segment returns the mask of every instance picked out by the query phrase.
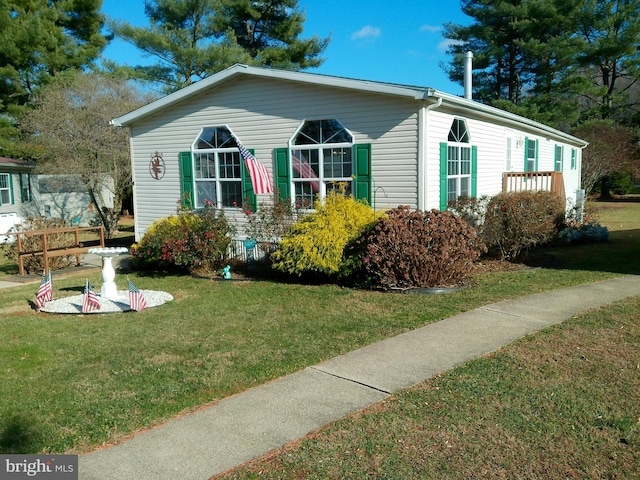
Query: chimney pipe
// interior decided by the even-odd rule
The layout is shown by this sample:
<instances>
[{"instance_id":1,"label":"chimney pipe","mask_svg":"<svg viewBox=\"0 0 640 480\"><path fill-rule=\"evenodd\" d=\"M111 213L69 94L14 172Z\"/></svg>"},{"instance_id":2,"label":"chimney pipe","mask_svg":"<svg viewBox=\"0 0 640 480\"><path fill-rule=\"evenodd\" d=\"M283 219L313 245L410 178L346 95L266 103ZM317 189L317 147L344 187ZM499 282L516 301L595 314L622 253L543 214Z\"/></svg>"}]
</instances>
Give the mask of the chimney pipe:
<instances>
[{"instance_id":1,"label":"chimney pipe","mask_svg":"<svg viewBox=\"0 0 640 480\"><path fill-rule=\"evenodd\" d=\"M467 51L464 55L464 98L471 100L472 98L472 66L473 52Z\"/></svg>"}]
</instances>

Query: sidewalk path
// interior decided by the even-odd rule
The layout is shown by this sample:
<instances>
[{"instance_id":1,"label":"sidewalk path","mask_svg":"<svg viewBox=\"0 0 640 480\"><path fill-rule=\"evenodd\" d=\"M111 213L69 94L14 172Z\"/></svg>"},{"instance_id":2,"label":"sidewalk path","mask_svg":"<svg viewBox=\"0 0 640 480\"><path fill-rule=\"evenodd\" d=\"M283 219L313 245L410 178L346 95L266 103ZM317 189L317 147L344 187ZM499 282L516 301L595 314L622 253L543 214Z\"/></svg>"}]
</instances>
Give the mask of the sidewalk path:
<instances>
[{"instance_id":1,"label":"sidewalk path","mask_svg":"<svg viewBox=\"0 0 640 480\"><path fill-rule=\"evenodd\" d=\"M508 300L482 307L365 347L223 400L214 405L139 434L122 444L81 456L79 460L79 479L86 480L132 479L141 480L204 480L266 453L360 409L385 398L392 393L411 386L469 360L496 350L519 338L570 318L582 312L640 294L640 276L624 276L609 280Z\"/></svg>"}]
</instances>

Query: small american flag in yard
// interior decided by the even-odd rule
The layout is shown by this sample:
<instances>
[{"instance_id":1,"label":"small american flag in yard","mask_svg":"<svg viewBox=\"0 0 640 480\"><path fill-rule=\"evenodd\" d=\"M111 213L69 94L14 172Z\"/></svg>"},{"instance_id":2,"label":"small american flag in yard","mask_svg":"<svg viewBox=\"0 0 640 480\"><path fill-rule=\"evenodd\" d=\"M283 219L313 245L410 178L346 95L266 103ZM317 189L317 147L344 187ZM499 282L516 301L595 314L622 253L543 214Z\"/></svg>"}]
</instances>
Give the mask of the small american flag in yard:
<instances>
[{"instance_id":1,"label":"small american flag in yard","mask_svg":"<svg viewBox=\"0 0 640 480\"><path fill-rule=\"evenodd\" d=\"M42 275L41 283L36 295L36 305L38 309L42 309L45 303L53 299L53 291L52 286L51 273L49 272L48 276Z\"/></svg>"},{"instance_id":2,"label":"small american flag in yard","mask_svg":"<svg viewBox=\"0 0 640 480\"><path fill-rule=\"evenodd\" d=\"M140 311L147 307L147 303L144 297L138 288L127 278L128 284L129 298L131 310Z\"/></svg>"},{"instance_id":3,"label":"small american flag in yard","mask_svg":"<svg viewBox=\"0 0 640 480\"><path fill-rule=\"evenodd\" d=\"M273 187L271 179L265 166L255 158L255 156L249 152L238 140L237 143L240 153L244 160L251 179L252 184L255 194L264 194L273 192Z\"/></svg>"},{"instance_id":4,"label":"small american flag in yard","mask_svg":"<svg viewBox=\"0 0 640 480\"><path fill-rule=\"evenodd\" d=\"M101 308L100 300L95 292L94 293L93 287L87 279L86 282L83 299L82 306L82 312L87 313Z\"/></svg>"}]
</instances>

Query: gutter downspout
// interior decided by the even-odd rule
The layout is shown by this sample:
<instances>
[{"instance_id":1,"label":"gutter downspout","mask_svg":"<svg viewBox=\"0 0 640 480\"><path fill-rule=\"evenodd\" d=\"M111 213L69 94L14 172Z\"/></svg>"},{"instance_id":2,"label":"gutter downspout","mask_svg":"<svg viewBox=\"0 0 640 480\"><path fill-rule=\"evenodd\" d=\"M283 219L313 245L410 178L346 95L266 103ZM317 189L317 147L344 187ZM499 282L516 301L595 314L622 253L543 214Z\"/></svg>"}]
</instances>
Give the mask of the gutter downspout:
<instances>
[{"instance_id":1,"label":"gutter downspout","mask_svg":"<svg viewBox=\"0 0 640 480\"><path fill-rule=\"evenodd\" d=\"M438 96L436 103L420 107L418 119L419 124L418 147L418 189L417 208L422 211L426 210L427 202L426 175L426 168L428 157L427 153L428 145L427 125L428 123L428 112L441 106L443 98ZM433 94L430 91L429 95Z\"/></svg>"}]
</instances>

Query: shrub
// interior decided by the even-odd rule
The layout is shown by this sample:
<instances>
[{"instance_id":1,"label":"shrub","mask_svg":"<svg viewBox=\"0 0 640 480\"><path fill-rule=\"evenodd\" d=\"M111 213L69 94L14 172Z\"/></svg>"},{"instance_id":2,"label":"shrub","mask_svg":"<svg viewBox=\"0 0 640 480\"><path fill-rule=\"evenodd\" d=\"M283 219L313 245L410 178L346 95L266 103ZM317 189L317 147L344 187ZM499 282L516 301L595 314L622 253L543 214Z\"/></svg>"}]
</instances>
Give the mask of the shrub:
<instances>
[{"instance_id":1,"label":"shrub","mask_svg":"<svg viewBox=\"0 0 640 480\"><path fill-rule=\"evenodd\" d=\"M29 217L22 223L14 227L9 231L18 232L22 232L69 227L69 224L65 220L57 218L33 217ZM48 249L59 249L71 247L75 245L75 237L73 233L65 233L47 234L46 239ZM40 273L44 271L44 260L42 255L30 256L23 257L25 272L31 274ZM41 252L43 248L42 239L42 235L28 236L21 236L22 252ZM49 269L54 270L66 268L73 264L74 255L49 257ZM9 260L18 264L18 250L17 241L6 247L5 255Z\"/></svg>"},{"instance_id":2,"label":"shrub","mask_svg":"<svg viewBox=\"0 0 640 480\"><path fill-rule=\"evenodd\" d=\"M484 238L487 245L498 249L503 259L514 260L524 251L535 246L549 242L559 230L565 219L565 200L557 195L550 192L536 191L515 192L501 193L493 197L488 204L484 227Z\"/></svg>"},{"instance_id":3,"label":"shrub","mask_svg":"<svg viewBox=\"0 0 640 480\"><path fill-rule=\"evenodd\" d=\"M319 200L315 205L316 211L304 216L286 232L272 255L273 268L278 271L301 276L307 274L338 275L344 263L344 249L347 244L359 236L365 229L369 225L375 221L375 214L370 206L340 192L330 192L323 205Z\"/></svg>"},{"instance_id":4,"label":"shrub","mask_svg":"<svg viewBox=\"0 0 640 480\"><path fill-rule=\"evenodd\" d=\"M571 224L567 226L558 233L558 237L561 242L567 245L585 243L595 243L609 241L609 232L607 227L595 222L590 222L581 225L577 224Z\"/></svg>"},{"instance_id":5,"label":"shrub","mask_svg":"<svg viewBox=\"0 0 640 480\"><path fill-rule=\"evenodd\" d=\"M191 272L203 270L208 272L217 271L225 265L227 254L233 232L233 227L229 225L222 212L217 212L210 203L200 213L181 211L178 215L161 219L152 224L139 243L132 245L131 254L140 264L157 267L177 267Z\"/></svg>"},{"instance_id":6,"label":"shrub","mask_svg":"<svg viewBox=\"0 0 640 480\"><path fill-rule=\"evenodd\" d=\"M474 228L451 212L431 211L412 211L406 206L401 206L389 212L387 218L380 219L365 235L350 247L349 253L360 257L364 275L369 282L378 288L443 287L463 284L472 270L474 261L486 250Z\"/></svg>"},{"instance_id":7,"label":"shrub","mask_svg":"<svg viewBox=\"0 0 640 480\"><path fill-rule=\"evenodd\" d=\"M273 247L283 236L288 229L297 222L301 215L299 206L293 206L290 198L283 198L276 192L269 202L261 202L257 211L252 211L250 207L246 205L242 206L247 218L247 223L244 229L246 235L254 240L261 245L263 251L270 253Z\"/></svg>"},{"instance_id":8,"label":"shrub","mask_svg":"<svg viewBox=\"0 0 640 480\"><path fill-rule=\"evenodd\" d=\"M447 210L455 214L471 226L475 228L481 233L484 227L484 221L487 209L487 206L490 200L490 196L483 196L479 198L462 196L455 201L450 201L448 204Z\"/></svg>"}]
</instances>

